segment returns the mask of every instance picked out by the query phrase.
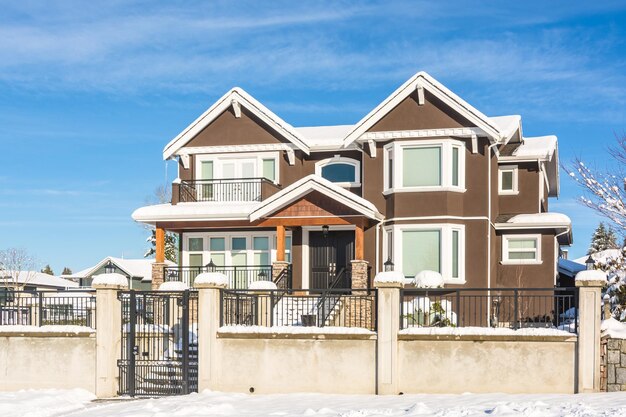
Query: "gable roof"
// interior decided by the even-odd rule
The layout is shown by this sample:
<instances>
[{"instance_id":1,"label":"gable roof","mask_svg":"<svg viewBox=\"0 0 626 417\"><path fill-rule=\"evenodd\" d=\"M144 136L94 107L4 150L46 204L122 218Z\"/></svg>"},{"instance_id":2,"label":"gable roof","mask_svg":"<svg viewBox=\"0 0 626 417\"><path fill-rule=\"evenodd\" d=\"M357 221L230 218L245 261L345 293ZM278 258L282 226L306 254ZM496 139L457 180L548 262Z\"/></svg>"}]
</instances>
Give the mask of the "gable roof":
<instances>
[{"instance_id":1,"label":"gable roof","mask_svg":"<svg viewBox=\"0 0 626 417\"><path fill-rule=\"evenodd\" d=\"M100 261L99 263L92 267L67 276L73 278L85 278L90 276L109 262L109 261L130 277L139 277L143 280L151 280L152 274L152 264L156 261L153 259L126 259L113 257L109 256ZM171 266L177 265L175 263L168 260L164 262Z\"/></svg>"},{"instance_id":2,"label":"gable roof","mask_svg":"<svg viewBox=\"0 0 626 417\"><path fill-rule=\"evenodd\" d=\"M234 101L254 114L261 120L266 123L290 142L307 154L310 152L309 147L300 133L293 127L278 116L239 87L235 87L219 99L207 110L164 147L163 154L164 160L171 158L178 151L233 104Z\"/></svg>"},{"instance_id":3,"label":"gable roof","mask_svg":"<svg viewBox=\"0 0 626 417\"><path fill-rule=\"evenodd\" d=\"M509 127L512 120L504 120L494 121L475 108L425 72L420 71L408 80L384 100L375 108L357 123L344 139L344 147L352 143L379 121L401 102L416 90L418 86L428 91L478 127L495 142L506 140L506 134L512 135L515 130L511 131Z\"/></svg>"},{"instance_id":4,"label":"gable roof","mask_svg":"<svg viewBox=\"0 0 626 417\"><path fill-rule=\"evenodd\" d=\"M294 183L265 200L259 207L250 214L250 221L255 221L269 215L314 191L319 192L367 217L378 220L382 220L383 216L372 203L345 189L315 174L311 174Z\"/></svg>"},{"instance_id":5,"label":"gable roof","mask_svg":"<svg viewBox=\"0 0 626 417\"><path fill-rule=\"evenodd\" d=\"M78 283L59 277L35 271L20 271L16 275L16 277L0 276L0 282L16 283L22 285L32 285L45 287L68 288L78 287Z\"/></svg>"}]
</instances>

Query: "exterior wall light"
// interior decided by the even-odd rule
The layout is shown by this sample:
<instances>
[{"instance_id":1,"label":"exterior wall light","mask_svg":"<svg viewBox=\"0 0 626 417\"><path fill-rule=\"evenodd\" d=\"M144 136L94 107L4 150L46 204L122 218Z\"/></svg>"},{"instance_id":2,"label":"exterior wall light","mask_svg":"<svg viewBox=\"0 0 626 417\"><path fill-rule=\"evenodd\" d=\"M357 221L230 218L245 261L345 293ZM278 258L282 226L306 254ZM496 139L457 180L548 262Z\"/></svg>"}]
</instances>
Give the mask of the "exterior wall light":
<instances>
[{"instance_id":1,"label":"exterior wall light","mask_svg":"<svg viewBox=\"0 0 626 417\"><path fill-rule=\"evenodd\" d=\"M384 271L388 272L394 270L394 263L392 262L390 256L384 263Z\"/></svg>"}]
</instances>

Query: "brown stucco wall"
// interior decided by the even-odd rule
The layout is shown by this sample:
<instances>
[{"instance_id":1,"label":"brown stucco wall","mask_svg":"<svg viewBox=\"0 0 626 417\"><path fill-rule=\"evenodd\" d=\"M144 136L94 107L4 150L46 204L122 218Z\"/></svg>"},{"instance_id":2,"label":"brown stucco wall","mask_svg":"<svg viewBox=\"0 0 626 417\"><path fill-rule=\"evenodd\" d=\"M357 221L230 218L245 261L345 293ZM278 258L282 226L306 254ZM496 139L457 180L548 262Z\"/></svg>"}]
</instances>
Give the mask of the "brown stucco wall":
<instances>
[{"instance_id":1,"label":"brown stucco wall","mask_svg":"<svg viewBox=\"0 0 626 417\"><path fill-rule=\"evenodd\" d=\"M503 232L498 232L495 239L498 255L496 259L497 273L497 278L494 282L494 286L501 287L541 287L539 288L552 287L555 283L556 276L555 269L555 236L553 232L549 231L521 231L519 232L507 232L506 235L519 234L541 234L541 251L542 263L537 265L502 265L502 240Z\"/></svg>"},{"instance_id":2,"label":"brown stucco wall","mask_svg":"<svg viewBox=\"0 0 626 417\"><path fill-rule=\"evenodd\" d=\"M499 213L501 214L535 213L539 212L539 170L536 162L517 163L518 170L518 186L519 194L515 195L499 195L498 199L500 207ZM505 163L499 166L507 166ZM495 180L497 184L497 176Z\"/></svg>"}]
</instances>

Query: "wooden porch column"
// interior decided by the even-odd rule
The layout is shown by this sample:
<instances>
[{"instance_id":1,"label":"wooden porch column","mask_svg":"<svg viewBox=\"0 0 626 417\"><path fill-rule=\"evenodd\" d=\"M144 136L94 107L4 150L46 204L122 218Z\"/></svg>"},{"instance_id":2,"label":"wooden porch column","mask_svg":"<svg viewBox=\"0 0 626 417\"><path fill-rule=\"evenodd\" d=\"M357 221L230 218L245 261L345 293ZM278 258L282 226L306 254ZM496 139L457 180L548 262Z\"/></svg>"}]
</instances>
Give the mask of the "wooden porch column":
<instances>
[{"instance_id":1,"label":"wooden porch column","mask_svg":"<svg viewBox=\"0 0 626 417\"><path fill-rule=\"evenodd\" d=\"M285 261L285 227L281 225L276 226L277 234L277 247L276 260L279 261Z\"/></svg>"},{"instance_id":2,"label":"wooden porch column","mask_svg":"<svg viewBox=\"0 0 626 417\"><path fill-rule=\"evenodd\" d=\"M357 224L355 230L355 260L364 260L364 230L362 224Z\"/></svg>"},{"instance_id":3,"label":"wooden porch column","mask_svg":"<svg viewBox=\"0 0 626 417\"><path fill-rule=\"evenodd\" d=\"M163 228L157 227L155 236L156 238L156 256L155 263L163 263L165 259L165 232Z\"/></svg>"}]
</instances>

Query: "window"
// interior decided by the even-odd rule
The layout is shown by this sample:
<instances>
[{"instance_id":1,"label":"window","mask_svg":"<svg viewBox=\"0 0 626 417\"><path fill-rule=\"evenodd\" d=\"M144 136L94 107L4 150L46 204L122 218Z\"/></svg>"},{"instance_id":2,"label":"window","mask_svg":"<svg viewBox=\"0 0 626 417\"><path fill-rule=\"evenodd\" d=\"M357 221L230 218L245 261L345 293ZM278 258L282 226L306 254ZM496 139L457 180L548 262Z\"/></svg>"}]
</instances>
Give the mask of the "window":
<instances>
[{"instance_id":1,"label":"window","mask_svg":"<svg viewBox=\"0 0 626 417\"><path fill-rule=\"evenodd\" d=\"M265 236L261 237L253 237L253 249L254 265L270 265L270 255L269 238Z\"/></svg>"},{"instance_id":2,"label":"window","mask_svg":"<svg viewBox=\"0 0 626 417\"><path fill-rule=\"evenodd\" d=\"M464 283L464 273L465 269L464 260L464 226L453 224L426 224L424 225L396 225L389 227L386 231L386 255L390 257L394 263L397 270L401 270L407 278L411 278L421 271L430 270L441 273L445 282L454 283Z\"/></svg>"},{"instance_id":3,"label":"window","mask_svg":"<svg viewBox=\"0 0 626 417\"><path fill-rule=\"evenodd\" d=\"M221 154L199 155L196 158L198 162L194 178L207 180L218 179L257 178L266 178L277 183L279 175L278 166L279 154L276 152L262 152L253 154L249 153L235 154Z\"/></svg>"},{"instance_id":4,"label":"window","mask_svg":"<svg viewBox=\"0 0 626 417\"><path fill-rule=\"evenodd\" d=\"M189 251L203 251L203 238L189 238Z\"/></svg>"},{"instance_id":5,"label":"window","mask_svg":"<svg viewBox=\"0 0 626 417\"><path fill-rule=\"evenodd\" d=\"M356 160L335 155L335 157L323 160L316 163L316 174L334 183L343 187L356 187L360 186L360 162Z\"/></svg>"},{"instance_id":6,"label":"window","mask_svg":"<svg viewBox=\"0 0 626 417\"><path fill-rule=\"evenodd\" d=\"M534 264L541 263L541 235L514 235L506 236L503 236L503 250L502 264Z\"/></svg>"},{"instance_id":7,"label":"window","mask_svg":"<svg viewBox=\"0 0 626 417\"><path fill-rule=\"evenodd\" d=\"M463 142L447 139L438 141L426 140L415 141L393 142L384 147L384 176L385 192L451 191L464 191L465 169L465 155Z\"/></svg>"},{"instance_id":8,"label":"window","mask_svg":"<svg viewBox=\"0 0 626 417\"><path fill-rule=\"evenodd\" d=\"M225 266L225 238L221 237L210 237L209 240L209 246L210 254L209 252L210 260L217 266Z\"/></svg>"},{"instance_id":9,"label":"window","mask_svg":"<svg viewBox=\"0 0 626 417\"><path fill-rule=\"evenodd\" d=\"M518 194L518 170L517 166L499 166L499 178L498 182L499 186L499 194L504 195Z\"/></svg>"}]
</instances>

